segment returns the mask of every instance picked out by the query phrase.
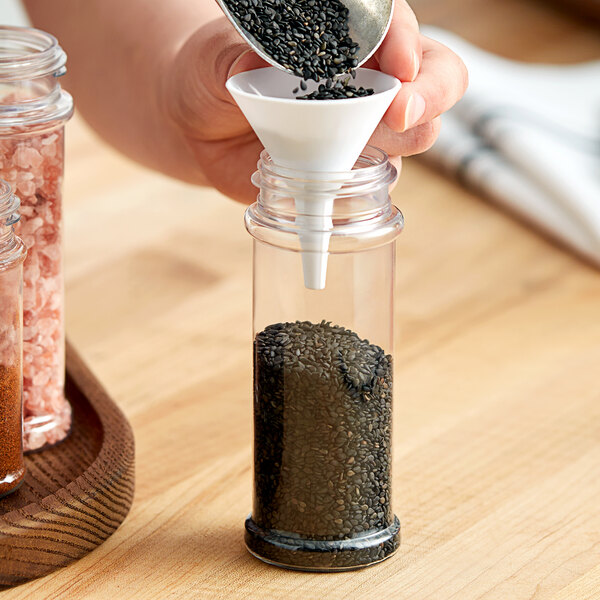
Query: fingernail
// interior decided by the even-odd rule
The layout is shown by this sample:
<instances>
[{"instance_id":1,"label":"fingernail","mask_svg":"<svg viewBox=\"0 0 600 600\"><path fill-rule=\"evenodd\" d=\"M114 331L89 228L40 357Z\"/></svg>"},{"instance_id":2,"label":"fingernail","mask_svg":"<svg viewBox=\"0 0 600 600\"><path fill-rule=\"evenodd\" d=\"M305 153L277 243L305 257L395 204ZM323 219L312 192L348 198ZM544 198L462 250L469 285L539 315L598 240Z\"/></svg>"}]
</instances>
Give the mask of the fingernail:
<instances>
[{"instance_id":1,"label":"fingernail","mask_svg":"<svg viewBox=\"0 0 600 600\"><path fill-rule=\"evenodd\" d=\"M413 93L409 99L406 106L404 124L404 131L412 127L420 120L424 113L426 106L425 99L419 93Z\"/></svg>"},{"instance_id":2,"label":"fingernail","mask_svg":"<svg viewBox=\"0 0 600 600\"><path fill-rule=\"evenodd\" d=\"M417 78L420 68L420 59L418 54L416 50L413 50L412 55L413 74L411 80L412 81L413 81Z\"/></svg>"}]
</instances>

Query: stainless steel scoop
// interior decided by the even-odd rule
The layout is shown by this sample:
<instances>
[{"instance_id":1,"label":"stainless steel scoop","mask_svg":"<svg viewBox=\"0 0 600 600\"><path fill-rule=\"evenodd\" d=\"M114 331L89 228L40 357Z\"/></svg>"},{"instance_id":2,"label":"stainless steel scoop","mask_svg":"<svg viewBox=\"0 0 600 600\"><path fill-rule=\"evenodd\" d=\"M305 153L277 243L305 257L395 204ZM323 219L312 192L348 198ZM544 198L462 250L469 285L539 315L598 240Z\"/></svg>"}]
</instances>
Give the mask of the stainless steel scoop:
<instances>
[{"instance_id":1,"label":"stainless steel scoop","mask_svg":"<svg viewBox=\"0 0 600 600\"><path fill-rule=\"evenodd\" d=\"M362 65L373 55L384 39L392 20L394 0L340 0L349 9L349 33L353 40L361 46L355 56L358 61L358 66ZM274 60L265 50L263 46L254 36L250 34L241 26L239 21L229 10L224 0L216 0L226 15L243 38L258 55L274 67L289 73L293 72Z\"/></svg>"}]
</instances>

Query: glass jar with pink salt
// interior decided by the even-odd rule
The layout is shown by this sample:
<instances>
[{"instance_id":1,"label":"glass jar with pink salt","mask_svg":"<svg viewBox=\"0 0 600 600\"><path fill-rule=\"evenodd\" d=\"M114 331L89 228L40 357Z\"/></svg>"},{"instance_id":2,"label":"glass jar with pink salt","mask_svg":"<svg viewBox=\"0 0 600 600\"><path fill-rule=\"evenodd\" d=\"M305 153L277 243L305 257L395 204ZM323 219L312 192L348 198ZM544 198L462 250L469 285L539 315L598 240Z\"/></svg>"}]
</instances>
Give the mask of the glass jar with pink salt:
<instances>
[{"instance_id":1,"label":"glass jar with pink salt","mask_svg":"<svg viewBox=\"0 0 600 600\"><path fill-rule=\"evenodd\" d=\"M24 447L26 451L37 450L60 442L68 435L71 425L71 408L64 394L64 296L62 254L62 208L61 189L64 166L64 125L73 113L72 97L61 89L58 77L65 73L66 55L53 36L36 29L0 26L0 178L6 180L21 200L21 221L17 230L28 251L23 273L23 369Z\"/></svg>"}]
</instances>

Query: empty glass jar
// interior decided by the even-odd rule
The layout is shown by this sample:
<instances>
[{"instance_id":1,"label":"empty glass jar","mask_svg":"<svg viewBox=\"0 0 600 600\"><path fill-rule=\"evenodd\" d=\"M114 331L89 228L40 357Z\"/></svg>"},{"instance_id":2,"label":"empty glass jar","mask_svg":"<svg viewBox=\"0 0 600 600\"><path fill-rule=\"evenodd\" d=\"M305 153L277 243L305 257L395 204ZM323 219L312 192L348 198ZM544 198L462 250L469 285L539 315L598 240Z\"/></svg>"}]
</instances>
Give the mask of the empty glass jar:
<instances>
[{"instance_id":1,"label":"empty glass jar","mask_svg":"<svg viewBox=\"0 0 600 600\"><path fill-rule=\"evenodd\" d=\"M383 152L368 147L350 173L303 173L274 165L265 151L253 180L260 188L259 200L246 211L246 227L254 238L254 507L246 522L246 544L251 553L266 562L288 568L315 571L348 570L370 565L388 558L400 545L400 524L392 510L391 481L393 301L395 241L403 226L402 214L390 203L388 190L397 173ZM308 289L307 267L326 262L326 282L323 289ZM322 216L307 199L307 189L332 205L331 220Z\"/></svg>"},{"instance_id":2,"label":"empty glass jar","mask_svg":"<svg viewBox=\"0 0 600 600\"><path fill-rule=\"evenodd\" d=\"M65 71L66 56L53 36L35 29L1 26L0 31L0 177L8 181L21 200L21 222L17 231L27 247L28 254L24 267L24 350L23 365L24 387L24 441L26 450L36 450L59 442L68 434L71 424L71 409L64 395L64 305L62 251L62 202L61 191L64 162L64 125L74 110L71 97L61 89L59 78Z\"/></svg>"},{"instance_id":3,"label":"empty glass jar","mask_svg":"<svg viewBox=\"0 0 600 600\"><path fill-rule=\"evenodd\" d=\"M18 220L18 211L19 201L12 193L10 186L0 179L0 498L18 488L25 476L25 467L23 459L22 423L22 280L23 264L26 254L25 244L14 234L13 226Z\"/></svg>"}]
</instances>

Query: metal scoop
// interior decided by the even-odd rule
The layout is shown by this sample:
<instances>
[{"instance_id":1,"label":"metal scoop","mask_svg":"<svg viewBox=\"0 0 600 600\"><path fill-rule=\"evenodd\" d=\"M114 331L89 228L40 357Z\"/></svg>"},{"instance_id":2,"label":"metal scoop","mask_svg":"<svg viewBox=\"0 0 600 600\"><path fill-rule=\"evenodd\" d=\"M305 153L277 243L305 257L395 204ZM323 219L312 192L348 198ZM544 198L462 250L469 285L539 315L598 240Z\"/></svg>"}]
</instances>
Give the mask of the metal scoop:
<instances>
[{"instance_id":1,"label":"metal scoop","mask_svg":"<svg viewBox=\"0 0 600 600\"><path fill-rule=\"evenodd\" d=\"M393 14L394 0L342 0L342 3L349 9L349 33L354 42L359 43L359 49L355 56L358 61L358 66L363 65L376 51L385 37L390 26ZM273 66L288 73L293 74L292 70L286 68L275 60L267 52L262 44L251 34L244 29L235 15L231 13L224 0L216 0L223 11L243 38L259 56Z\"/></svg>"}]
</instances>

